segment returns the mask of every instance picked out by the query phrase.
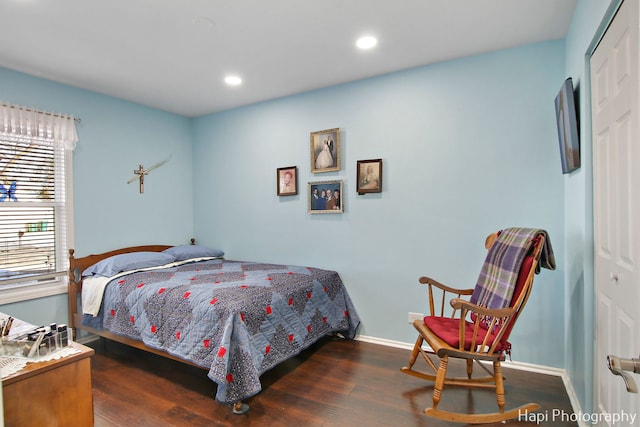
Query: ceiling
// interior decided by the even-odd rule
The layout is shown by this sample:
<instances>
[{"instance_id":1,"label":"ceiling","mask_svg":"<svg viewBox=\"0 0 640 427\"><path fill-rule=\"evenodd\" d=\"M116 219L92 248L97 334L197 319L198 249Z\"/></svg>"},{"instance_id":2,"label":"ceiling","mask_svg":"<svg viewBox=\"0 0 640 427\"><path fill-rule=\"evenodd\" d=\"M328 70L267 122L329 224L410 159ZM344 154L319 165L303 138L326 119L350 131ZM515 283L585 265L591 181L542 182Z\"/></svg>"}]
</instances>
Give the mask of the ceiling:
<instances>
[{"instance_id":1,"label":"ceiling","mask_svg":"<svg viewBox=\"0 0 640 427\"><path fill-rule=\"evenodd\" d=\"M32 75L190 117L197 116L414 67L531 43L565 38L577 0L227 0L1 0L0 5L0 66ZM363 52L355 47L355 39L364 34L376 35L379 45ZM222 80L230 72L243 78L243 85L230 87Z\"/></svg>"}]
</instances>

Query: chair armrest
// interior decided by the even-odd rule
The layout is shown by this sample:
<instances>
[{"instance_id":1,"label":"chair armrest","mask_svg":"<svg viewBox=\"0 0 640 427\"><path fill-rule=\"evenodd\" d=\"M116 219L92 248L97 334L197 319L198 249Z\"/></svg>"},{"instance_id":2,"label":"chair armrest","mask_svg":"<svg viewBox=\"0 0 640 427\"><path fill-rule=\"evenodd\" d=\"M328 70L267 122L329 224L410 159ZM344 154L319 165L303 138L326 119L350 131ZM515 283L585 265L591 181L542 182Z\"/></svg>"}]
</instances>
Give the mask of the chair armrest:
<instances>
[{"instance_id":1,"label":"chair armrest","mask_svg":"<svg viewBox=\"0 0 640 427\"><path fill-rule=\"evenodd\" d=\"M469 289L459 289L448 286L441 283L430 277L424 276L419 278L419 283L424 284L432 285L444 291L460 295L471 295L474 290L473 288Z\"/></svg>"},{"instance_id":2,"label":"chair armrest","mask_svg":"<svg viewBox=\"0 0 640 427\"><path fill-rule=\"evenodd\" d=\"M464 295L469 295L473 294L473 289L459 289L448 286L441 283L432 278L425 276L419 277L419 283L428 285L429 308L431 317L432 316L436 315L436 311L438 312L440 317L444 317L445 303L446 301L455 296L459 298ZM440 301L435 301L433 290L434 287L442 291ZM450 317L455 317L456 311L454 310Z\"/></svg>"}]
</instances>

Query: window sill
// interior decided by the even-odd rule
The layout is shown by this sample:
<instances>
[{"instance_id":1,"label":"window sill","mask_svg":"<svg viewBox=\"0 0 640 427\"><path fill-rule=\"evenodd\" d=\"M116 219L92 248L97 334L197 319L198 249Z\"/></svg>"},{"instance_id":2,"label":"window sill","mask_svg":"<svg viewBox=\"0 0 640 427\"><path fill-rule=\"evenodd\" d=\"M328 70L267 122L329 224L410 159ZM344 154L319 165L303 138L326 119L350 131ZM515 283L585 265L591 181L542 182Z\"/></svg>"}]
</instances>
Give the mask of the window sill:
<instances>
[{"instance_id":1,"label":"window sill","mask_svg":"<svg viewBox=\"0 0 640 427\"><path fill-rule=\"evenodd\" d=\"M67 278L63 276L44 283L36 284L13 285L0 286L0 305L18 302L55 295L66 293L68 291L67 282Z\"/></svg>"}]
</instances>

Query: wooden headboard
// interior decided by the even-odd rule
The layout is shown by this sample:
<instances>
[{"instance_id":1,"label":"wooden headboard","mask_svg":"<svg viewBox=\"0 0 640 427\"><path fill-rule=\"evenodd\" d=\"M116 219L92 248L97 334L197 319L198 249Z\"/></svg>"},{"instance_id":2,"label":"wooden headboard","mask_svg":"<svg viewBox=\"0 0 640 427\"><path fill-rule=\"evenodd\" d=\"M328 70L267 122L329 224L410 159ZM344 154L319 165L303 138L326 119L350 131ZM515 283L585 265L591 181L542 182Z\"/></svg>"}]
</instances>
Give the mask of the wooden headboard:
<instances>
[{"instance_id":1,"label":"wooden headboard","mask_svg":"<svg viewBox=\"0 0 640 427\"><path fill-rule=\"evenodd\" d=\"M82 313L78 313L78 299L82 290L82 273L85 269L102 260L112 256L126 253L139 252L161 252L173 246L171 245L144 245L140 246L135 246L117 249L99 254L93 254L79 258L75 258L75 249L69 249L68 292L69 320L69 326L73 328L74 334L78 328L82 329L81 326ZM190 244L195 245L195 239L192 238Z\"/></svg>"}]
</instances>

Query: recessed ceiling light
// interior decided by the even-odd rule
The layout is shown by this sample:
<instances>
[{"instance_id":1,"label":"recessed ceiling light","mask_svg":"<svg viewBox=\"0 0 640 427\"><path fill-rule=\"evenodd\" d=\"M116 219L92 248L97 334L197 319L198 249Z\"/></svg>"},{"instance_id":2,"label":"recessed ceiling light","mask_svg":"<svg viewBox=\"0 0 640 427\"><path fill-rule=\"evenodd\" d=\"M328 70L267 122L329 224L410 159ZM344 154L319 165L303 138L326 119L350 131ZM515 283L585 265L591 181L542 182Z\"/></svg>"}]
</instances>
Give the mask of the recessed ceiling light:
<instances>
[{"instance_id":1,"label":"recessed ceiling light","mask_svg":"<svg viewBox=\"0 0 640 427\"><path fill-rule=\"evenodd\" d=\"M233 86L237 86L241 84L242 84L242 80L239 76L235 75L227 75L224 80L227 85Z\"/></svg>"},{"instance_id":2,"label":"recessed ceiling light","mask_svg":"<svg viewBox=\"0 0 640 427\"><path fill-rule=\"evenodd\" d=\"M371 36L364 36L360 38L356 41L356 43L357 47L361 49L370 49L376 46L378 41L375 37Z\"/></svg>"}]
</instances>

